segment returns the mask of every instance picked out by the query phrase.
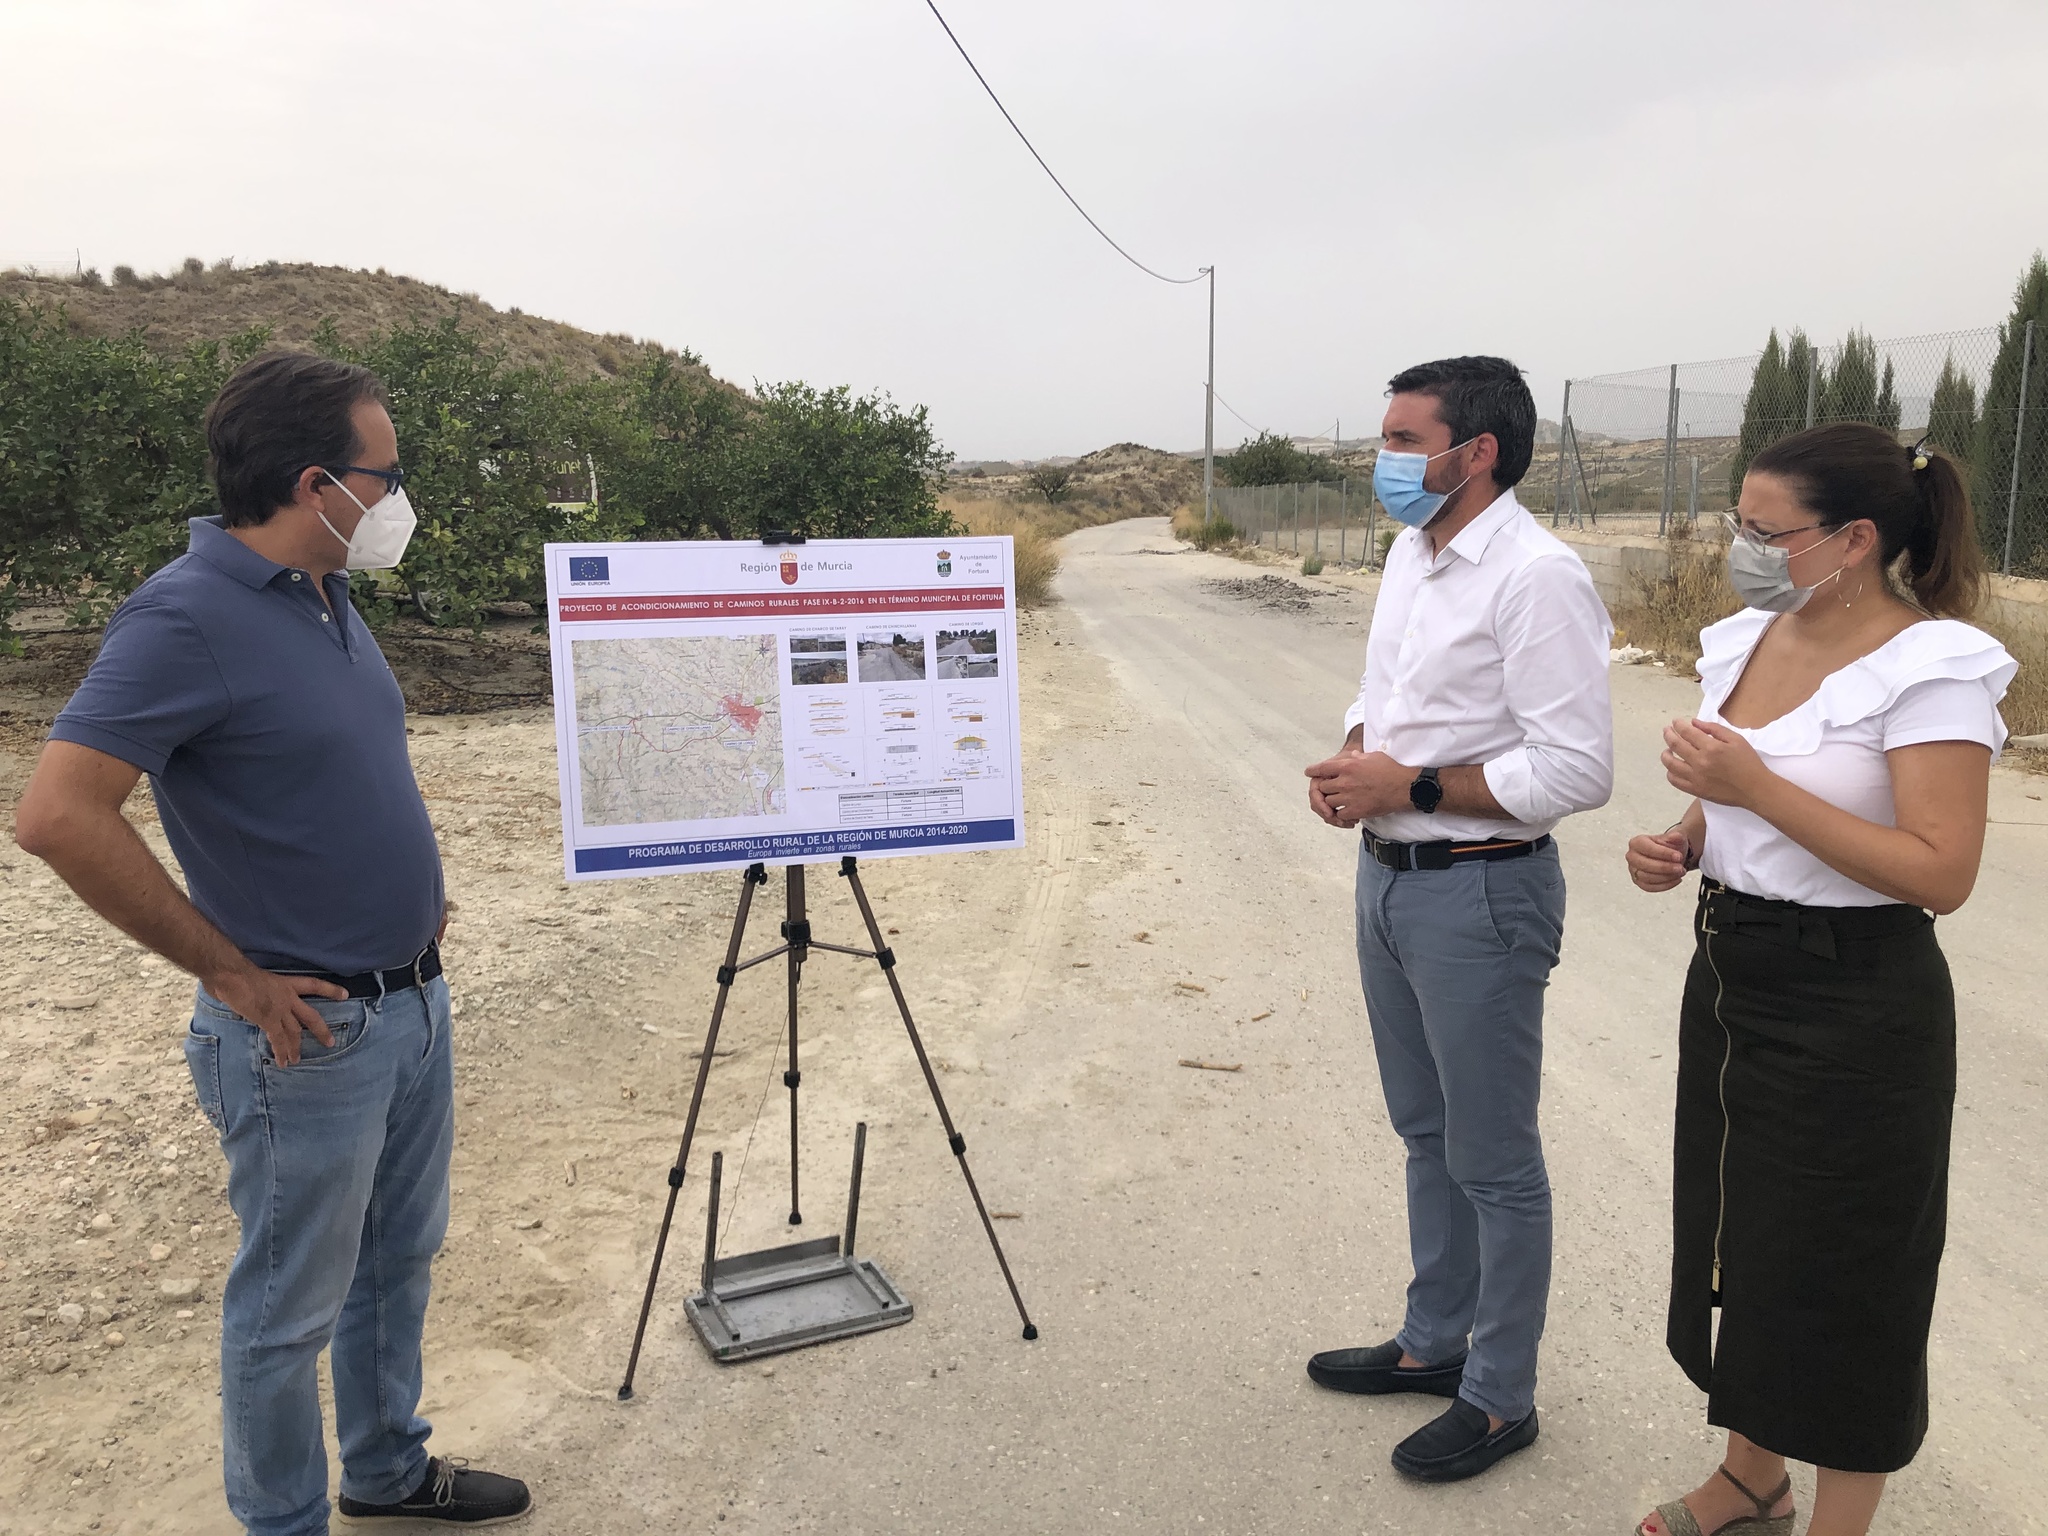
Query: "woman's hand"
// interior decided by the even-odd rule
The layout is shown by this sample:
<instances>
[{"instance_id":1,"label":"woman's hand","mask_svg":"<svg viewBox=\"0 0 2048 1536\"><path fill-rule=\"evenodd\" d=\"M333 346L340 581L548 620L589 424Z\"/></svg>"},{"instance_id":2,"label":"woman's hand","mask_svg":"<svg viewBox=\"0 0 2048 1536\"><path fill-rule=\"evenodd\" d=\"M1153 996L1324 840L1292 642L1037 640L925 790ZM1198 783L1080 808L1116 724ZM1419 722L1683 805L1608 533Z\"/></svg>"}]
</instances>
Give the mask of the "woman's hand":
<instances>
[{"instance_id":1,"label":"woman's hand","mask_svg":"<svg viewBox=\"0 0 2048 1536\"><path fill-rule=\"evenodd\" d=\"M1666 747L1660 758L1672 786L1682 792L1712 803L1748 808L1766 783L1774 777L1753 747L1739 733L1724 725L1697 720L1675 720L1663 730Z\"/></svg>"},{"instance_id":2,"label":"woman's hand","mask_svg":"<svg viewBox=\"0 0 2048 1536\"><path fill-rule=\"evenodd\" d=\"M1690 843L1682 828L1675 827L1661 834L1641 834L1631 839L1627 847L1625 860L1633 883L1646 892L1659 893L1671 890L1679 884L1691 865Z\"/></svg>"}]
</instances>

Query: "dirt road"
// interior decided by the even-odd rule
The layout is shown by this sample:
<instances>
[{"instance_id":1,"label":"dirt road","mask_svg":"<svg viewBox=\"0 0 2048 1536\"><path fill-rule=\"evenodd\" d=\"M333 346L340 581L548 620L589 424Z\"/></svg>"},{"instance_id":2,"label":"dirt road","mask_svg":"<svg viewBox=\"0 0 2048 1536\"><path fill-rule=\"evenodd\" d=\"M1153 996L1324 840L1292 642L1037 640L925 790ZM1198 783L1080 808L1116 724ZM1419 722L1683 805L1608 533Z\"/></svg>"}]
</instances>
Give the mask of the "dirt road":
<instances>
[{"instance_id":1,"label":"dirt road","mask_svg":"<svg viewBox=\"0 0 2048 1536\"><path fill-rule=\"evenodd\" d=\"M1536 1449L1474 1484L1428 1491L1399 1481L1385 1453L1433 1404L1335 1397L1302 1376L1308 1351L1391 1334L1406 1270L1398 1142L1385 1127L1349 949L1352 841L1308 817L1299 768L1334 745L1361 656L1370 584L1266 581L1273 571L1177 549L1156 519L1091 529L1068 539L1062 603L1021 626L1031 847L1023 853L870 863L866 871L949 1098L1042 1337L1025 1344L874 971L825 955L806 974L806 1235L836 1231L853 1121L871 1122L861 1238L918 1306L910 1327L741 1367L711 1365L680 1316L703 1225L703 1166L726 1151L729 1252L785 1239L788 1178L778 971L741 980L634 1403L613 1400L736 883L713 875L565 888L553 826L551 730L539 712L416 722L415 752L461 906L450 946L461 1068L454 1230L439 1269L428 1368L437 1448L535 1481L535 1535L668 1530L1430 1532L1617 1530L1712 1465L1699 1402L1661 1349L1673 1022L1687 943L1687 905L1634 894L1617 860L1626 833L1673 816L1653 755L1656 724L1690 706L1696 687L1642 668L1616 671L1621 776L1615 804L1564 829L1572 912L1550 1012L1545 1125L1558 1201L1558 1256ZM0 1532L221 1532L212 1370L220 1270L231 1247L217 1158L175 1058L184 987L84 918L29 860L0 847L0 1088L7 1117L0 1159ZM2041 781L2000 772L1979 894L1943 931L1962 997L1964 1049L1950 1246L1933 1348L1934 1429L1919 1462L1897 1480L1884 1531L2026 1530L2048 1451L2040 1118L2048 812ZM829 876L812 882L819 937L851 941L855 919ZM0 756L0 813L17 790L24 759ZM117 1314L68 1326L63 1304Z\"/></svg>"}]
</instances>

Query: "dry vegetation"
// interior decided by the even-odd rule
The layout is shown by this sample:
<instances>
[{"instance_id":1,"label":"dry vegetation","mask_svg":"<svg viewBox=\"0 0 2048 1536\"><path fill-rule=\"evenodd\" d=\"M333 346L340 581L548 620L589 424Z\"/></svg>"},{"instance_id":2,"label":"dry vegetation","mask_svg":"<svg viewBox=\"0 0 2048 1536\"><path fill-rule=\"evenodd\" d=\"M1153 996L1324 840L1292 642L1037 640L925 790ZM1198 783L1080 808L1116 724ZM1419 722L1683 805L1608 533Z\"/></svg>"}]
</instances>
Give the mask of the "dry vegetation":
<instances>
[{"instance_id":1,"label":"dry vegetation","mask_svg":"<svg viewBox=\"0 0 2048 1536\"><path fill-rule=\"evenodd\" d=\"M1053 540L1059 535L1047 529L1047 520L1018 503L988 500L966 500L948 495L941 504L968 533L985 536L1011 535L1014 540L1014 567L1018 603L1024 607L1036 607L1049 600L1051 584L1059 569L1059 555Z\"/></svg>"},{"instance_id":2,"label":"dry vegetation","mask_svg":"<svg viewBox=\"0 0 2048 1536\"><path fill-rule=\"evenodd\" d=\"M1002 464L984 465L952 476L939 504L969 533L1012 536L1016 541L1016 572L1019 603L1030 607L1047 601L1060 563L1055 541L1078 529L1134 516L1183 515L1189 498L1200 494L1200 465L1178 456L1126 442L1103 449L1070 462L1071 478L1062 500L1051 504L1030 483L1027 468Z\"/></svg>"},{"instance_id":3,"label":"dry vegetation","mask_svg":"<svg viewBox=\"0 0 2048 1536\"><path fill-rule=\"evenodd\" d=\"M1677 667L1690 672L1699 659L1698 631L1741 607L1726 576L1725 547L1716 540L1694 540L1680 523L1669 538L1670 574L1654 579L1634 577L1632 600L1617 606L1613 616L1619 632L1629 641L1655 653ZM2021 666L2000 708L2010 731L2018 737L2048 732L2048 640L1981 612L1971 621L2000 640Z\"/></svg>"},{"instance_id":4,"label":"dry vegetation","mask_svg":"<svg viewBox=\"0 0 2048 1536\"><path fill-rule=\"evenodd\" d=\"M279 344L305 345L324 321L331 321L345 343L359 345L397 325L454 316L516 366L557 363L572 375L617 374L645 356L665 350L655 343L620 334L600 335L514 309L500 310L471 294L459 293L406 276L310 264L269 262L240 268L225 260L209 266L193 258L172 274L128 276L112 283L0 271L0 301L15 299L50 310L62 309L73 330L90 335L117 335L139 330L150 346L165 349L218 338L262 324Z\"/></svg>"},{"instance_id":5,"label":"dry vegetation","mask_svg":"<svg viewBox=\"0 0 2048 1536\"><path fill-rule=\"evenodd\" d=\"M1631 600L1617 606L1613 616L1617 628L1629 642L1653 652L1685 671L1692 671L1700 656L1698 633L1707 626L1736 612L1742 606L1728 582L1724 547L1717 542L1693 539L1686 524L1678 523L1667 540L1670 574L1653 579L1633 576Z\"/></svg>"},{"instance_id":6,"label":"dry vegetation","mask_svg":"<svg viewBox=\"0 0 2048 1536\"><path fill-rule=\"evenodd\" d=\"M1174 509L1171 529L1176 538L1205 550L1214 549L1236 542L1240 531L1226 519L1219 515L1206 519L1199 508L1191 504Z\"/></svg>"}]
</instances>

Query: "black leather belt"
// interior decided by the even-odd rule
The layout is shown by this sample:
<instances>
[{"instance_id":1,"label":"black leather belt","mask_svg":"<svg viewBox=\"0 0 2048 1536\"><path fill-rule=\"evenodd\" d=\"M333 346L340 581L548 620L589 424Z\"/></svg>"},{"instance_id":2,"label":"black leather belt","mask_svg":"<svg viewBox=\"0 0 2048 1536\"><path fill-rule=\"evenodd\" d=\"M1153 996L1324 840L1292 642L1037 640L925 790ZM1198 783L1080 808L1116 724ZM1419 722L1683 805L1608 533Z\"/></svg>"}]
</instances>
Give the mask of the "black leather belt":
<instances>
[{"instance_id":1,"label":"black leather belt","mask_svg":"<svg viewBox=\"0 0 2048 1536\"><path fill-rule=\"evenodd\" d=\"M431 943L408 965L350 976L318 972L309 974L344 988L351 999L379 998L387 993L420 987L442 974L443 969L437 941Z\"/></svg>"},{"instance_id":2,"label":"black leather belt","mask_svg":"<svg viewBox=\"0 0 2048 1536\"><path fill-rule=\"evenodd\" d=\"M1551 846L1553 839L1547 834L1532 841L1454 842L1450 840L1412 843L1380 839L1366 830L1362 835L1368 851L1384 867L1396 871L1448 869L1459 863L1500 861L1530 856Z\"/></svg>"}]
</instances>

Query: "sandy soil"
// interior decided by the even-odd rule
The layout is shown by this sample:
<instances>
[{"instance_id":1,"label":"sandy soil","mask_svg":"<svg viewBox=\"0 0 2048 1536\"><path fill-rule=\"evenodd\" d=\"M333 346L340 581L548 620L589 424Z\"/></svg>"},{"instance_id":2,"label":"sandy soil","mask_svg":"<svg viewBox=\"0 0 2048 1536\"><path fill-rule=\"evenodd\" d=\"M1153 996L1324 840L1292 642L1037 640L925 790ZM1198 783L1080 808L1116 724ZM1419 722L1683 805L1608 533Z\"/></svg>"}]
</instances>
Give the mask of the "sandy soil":
<instances>
[{"instance_id":1,"label":"sandy soil","mask_svg":"<svg viewBox=\"0 0 2048 1536\"><path fill-rule=\"evenodd\" d=\"M734 875L565 886L560 877L551 728L542 710L415 718L413 747L459 906L448 946L460 1057L454 1220L430 1322L428 1403L438 1450L529 1477L541 1502L530 1531L1327 1531L1618 1530L1713 1465L1700 1403L1661 1350L1672 1022L1686 948L1685 903L1638 898L1618 870L1619 838L1669 817L1650 742L1693 687L1637 667L1615 673L1625 774L1614 806L1567 829L1573 916L1553 995L1546 1117L1560 1230L1538 1448L1472 1485L1423 1490L1393 1477L1385 1452L1434 1407L1319 1393L1300 1373L1308 1351L1390 1335L1406 1274L1398 1145L1384 1124L1348 946L1351 842L1306 818L1299 765L1334 742L1355 679L1372 579L1286 581L1330 596L1284 593L1238 562L1175 550L1157 519L1075 534L1059 604L1021 625L1030 847L1021 853L871 862L864 870L1041 1339L1025 1344L874 967L820 954L805 976L803 1232L837 1231L853 1122L871 1123L860 1240L918 1307L909 1327L737 1368L710 1363L680 1313L698 1258L709 1152L727 1154L728 1252L787 1240L789 1165L780 970L765 966L736 988L634 1403L614 1401L731 913ZM32 860L0 847L0 1534L231 1531L217 1481L217 1288L233 1243L220 1162L177 1053L190 987L87 916ZM2035 1000L2048 980L2040 781L2001 772L1980 895L1944 932L1964 997L1966 1047L1951 1247L1935 1341L1935 1434L1888 1504L1882 1531L2043 1528L2027 1510L2048 1454L2042 1331L2039 1088L2048 1071ZM856 920L836 879L811 882L819 938L857 942ZM20 685L0 701L24 746L48 698ZM27 762L0 741L0 816ZM748 949L770 944L780 882Z\"/></svg>"},{"instance_id":2,"label":"sandy soil","mask_svg":"<svg viewBox=\"0 0 2048 1536\"><path fill-rule=\"evenodd\" d=\"M445 1443L518 1462L545 1413L566 1398L611 1401L730 923L738 876L720 874L571 886L562 881L551 717L534 709L414 719L414 758L443 846L455 914L446 948L456 1014L459 1120L451 1236L438 1267L428 1405ZM219 1153L193 1099L179 1044L190 981L91 917L37 861L0 846L0 1367L0 1532L233 1531L218 1492L218 1290L235 1243ZM1028 614L1021 625L1030 761L1046 788L1031 798L1033 841L1064 852L1057 886L1032 878L1049 867L1035 854L873 861L864 872L991 1204L1012 1234L1029 1230L1016 1180L991 1171L983 1143L991 1101L976 1032L1034 984L1077 976L1051 936L1068 891L1118 859L1126 810L1106 802L1087 839L1105 851L1081 855L1078 810L1043 771L1067 733L1118 730L1082 655ZM906 1043L874 966L822 955L807 971L804 1031L808 1233L838 1230L854 1118L871 1121L863 1230L922 1309L933 1302L917 1266L886 1250L902 1164L920 1163L924 1198L953 1198L934 1243L980 1244ZM784 1240L789 1177L780 969L751 974L728 1015L693 1173L725 1149L730 1251ZM5 677L9 751L0 751L0 821L9 820L37 739L88 647L67 640ZM701 1250L702 1200L682 1215L641 1384L702 1366L679 1312ZM821 875L811 883L819 937L863 941L840 881ZM972 1299L1008 1303L985 1248L969 1247ZM779 878L757 906L750 951L770 944L783 897ZM169 857L145 793L129 807L161 857ZM507 679L478 686L520 687L528 648L513 634Z\"/></svg>"}]
</instances>

